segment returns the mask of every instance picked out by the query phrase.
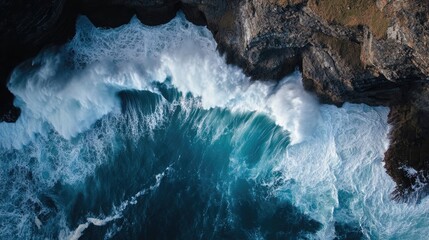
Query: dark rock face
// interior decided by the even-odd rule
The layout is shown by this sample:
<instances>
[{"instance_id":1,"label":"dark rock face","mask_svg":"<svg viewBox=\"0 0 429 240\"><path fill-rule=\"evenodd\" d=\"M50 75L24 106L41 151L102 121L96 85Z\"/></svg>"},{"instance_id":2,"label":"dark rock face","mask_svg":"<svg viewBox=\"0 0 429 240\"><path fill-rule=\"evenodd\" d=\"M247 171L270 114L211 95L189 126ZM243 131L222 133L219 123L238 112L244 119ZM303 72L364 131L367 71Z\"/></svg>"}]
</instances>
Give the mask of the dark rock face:
<instances>
[{"instance_id":1,"label":"dark rock face","mask_svg":"<svg viewBox=\"0 0 429 240\"><path fill-rule=\"evenodd\" d=\"M302 4L300 3L291 5L288 3L284 6L272 1L241 1L230 14L235 21L231 20L221 21L219 28L225 28L225 25L234 23L230 27L234 31L230 31L225 34L217 34L216 37L221 49L225 51L232 63L235 63L242 67L247 74L257 79L279 79L283 77L288 73L292 72L301 61L301 50L308 42L310 35L306 28L301 24L300 19Z\"/></svg>"},{"instance_id":2,"label":"dark rock face","mask_svg":"<svg viewBox=\"0 0 429 240\"><path fill-rule=\"evenodd\" d=\"M20 109L13 106L13 102L14 98L13 94L7 89L5 85L2 85L0 89L1 102L0 103L0 122L15 122L18 118L20 114Z\"/></svg>"},{"instance_id":3,"label":"dark rock face","mask_svg":"<svg viewBox=\"0 0 429 240\"><path fill-rule=\"evenodd\" d=\"M91 5L89 4L82 9L82 13L87 16L94 25L101 27L111 28L118 27L129 22L135 13L133 9L127 6L108 5L106 6L94 5L96 4Z\"/></svg>"},{"instance_id":4,"label":"dark rock face","mask_svg":"<svg viewBox=\"0 0 429 240\"><path fill-rule=\"evenodd\" d=\"M315 93L322 102L340 105L345 102L390 106L389 122L393 126L390 134L391 144L385 156L386 170L399 185L395 193L397 198L418 192L415 188L420 182L422 187L429 176L429 137L428 116L429 91L427 85L429 73L429 2L417 0L391 1L383 0L225 0L81 0L77 1L67 0L4 1L0 1L0 13L4 19L0 23L0 89L2 100L0 106L0 121L15 121L20 111L12 106L13 97L5 86L10 73L15 66L27 58L34 56L42 47L62 43L74 35L74 25L77 14L85 14L98 27L116 27L126 23L135 15L145 24L156 25L169 22L181 8L188 20L200 25L207 25L215 37L220 52L225 54L228 62L240 66L245 73L256 79L279 79L299 66L302 70L304 86ZM412 174L411 168L417 172Z\"/></svg>"},{"instance_id":5,"label":"dark rock face","mask_svg":"<svg viewBox=\"0 0 429 240\"><path fill-rule=\"evenodd\" d=\"M37 0L30 2L22 0L12 1L6 1L4 0L0 2L0 16L2 16L0 23L0 92L1 96L0 111L0 121L12 122L16 121L20 114L20 110L13 106L13 96L6 86L9 76L14 67L27 58L35 55L42 48L48 45L62 43L67 39L74 35L74 26L75 22L76 8L72 1L68 2L64 0L49 1L47 0Z\"/></svg>"},{"instance_id":6,"label":"dark rock face","mask_svg":"<svg viewBox=\"0 0 429 240\"><path fill-rule=\"evenodd\" d=\"M361 103L363 102L370 105L387 105L397 99L401 94L400 83L392 82L381 76L375 76L367 69L365 69L359 57L363 47L357 43L321 34L315 36L314 45L310 47L304 52L303 63L304 86L309 90L316 92L322 102L340 105L345 102Z\"/></svg>"},{"instance_id":7,"label":"dark rock face","mask_svg":"<svg viewBox=\"0 0 429 240\"><path fill-rule=\"evenodd\" d=\"M429 120L429 85L425 83L411 85L403 102L393 105L389 114L388 120L392 127L390 134L391 141L389 149L385 154L386 169L397 184L397 188L393 194L393 197L400 199L410 194L414 195L418 199L427 193L429 180Z\"/></svg>"}]
</instances>

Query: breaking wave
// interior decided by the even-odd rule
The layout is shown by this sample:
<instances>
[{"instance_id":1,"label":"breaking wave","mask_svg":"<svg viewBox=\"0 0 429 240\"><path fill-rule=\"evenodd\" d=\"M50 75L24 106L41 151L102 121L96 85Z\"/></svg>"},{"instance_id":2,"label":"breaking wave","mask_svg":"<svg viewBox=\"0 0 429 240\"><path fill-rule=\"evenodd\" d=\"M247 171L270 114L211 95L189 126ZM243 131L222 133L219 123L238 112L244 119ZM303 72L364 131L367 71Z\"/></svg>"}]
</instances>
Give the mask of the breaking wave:
<instances>
[{"instance_id":1,"label":"breaking wave","mask_svg":"<svg viewBox=\"0 0 429 240\"><path fill-rule=\"evenodd\" d=\"M278 82L253 82L236 67L227 65L224 58L218 54L212 35L206 28L194 26L180 14L169 23L155 27L144 26L135 18L128 24L115 29L97 29L84 16L78 19L76 36L63 47L48 49L16 69L10 79L9 88L17 97L15 104L22 109L22 114L16 123L0 123L0 178L0 238L54 238L77 239L122 238L239 239L279 239L290 238L325 239L420 239L428 234L429 199L423 199L419 205L391 201L389 195L395 185L385 172L382 160L388 145L387 108L348 104L341 107L319 105L314 97L302 89L300 72L296 72Z\"/></svg>"}]
</instances>

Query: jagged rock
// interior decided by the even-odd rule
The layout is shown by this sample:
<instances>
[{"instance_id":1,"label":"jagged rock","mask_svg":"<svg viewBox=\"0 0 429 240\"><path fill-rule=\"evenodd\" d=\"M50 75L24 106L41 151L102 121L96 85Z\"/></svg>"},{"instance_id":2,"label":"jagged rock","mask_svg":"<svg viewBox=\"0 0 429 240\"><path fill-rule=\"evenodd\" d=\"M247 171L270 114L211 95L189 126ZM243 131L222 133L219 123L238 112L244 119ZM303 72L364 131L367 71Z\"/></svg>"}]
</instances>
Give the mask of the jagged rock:
<instances>
[{"instance_id":1,"label":"jagged rock","mask_svg":"<svg viewBox=\"0 0 429 240\"><path fill-rule=\"evenodd\" d=\"M392 23L388 28L387 35L388 39L392 39L398 43L406 46L411 49L412 57L412 61L415 65L425 76L429 76L429 60L428 56L429 52L429 1L411 0L405 1L392 1L385 7L387 14L391 15Z\"/></svg>"},{"instance_id":2,"label":"jagged rock","mask_svg":"<svg viewBox=\"0 0 429 240\"><path fill-rule=\"evenodd\" d=\"M426 195L428 190L429 176L429 115L429 83L420 83L413 85L403 98L403 102L391 106L391 110L388 117L388 121L392 126L390 133L391 142L389 148L385 154L385 166L387 171L397 184L396 189L392 196L397 199L403 199L411 194L418 199Z\"/></svg>"},{"instance_id":3,"label":"jagged rock","mask_svg":"<svg viewBox=\"0 0 429 240\"><path fill-rule=\"evenodd\" d=\"M275 1L244 1L239 8L238 17L240 37L237 42L240 44L232 44L228 46L229 52L233 52L238 60L237 62L242 66L246 73L257 79L277 79L281 78L288 73L292 72L299 63L301 58L300 54L302 49L308 42L310 33L305 26L301 25L300 19L301 11L299 10L302 6L300 2L291 5L287 2Z\"/></svg>"},{"instance_id":4,"label":"jagged rock","mask_svg":"<svg viewBox=\"0 0 429 240\"><path fill-rule=\"evenodd\" d=\"M4 121L5 122L15 122L18 118L20 114L20 109L13 106L13 102L14 98L13 94L7 89L5 85L1 85L0 88L0 94L1 98L0 105L0 122ZM4 79L6 78L5 76Z\"/></svg>"},{"instance_id":5,"label":"jagged rock","mask_svg":"<svg viewBox=\"0 0 429 240\"><path fill-rule=\"evenodd\" d=\"M371 33L366 33L367 37L364 39L361 59L367 68L371 70L373 75L380 75L391 81L397 82L400 81L412 80L418 78L424 78L422 71L411 61L413 60L412 53L412 49L405 45L398 44L390 39L382 40L375 40Z\"/></svg>"},{"instance_id":6,"label":"jagged rock","mask_svg":"<svg viewBox=\"0 0 429 240\"><path fill-rule=\"evenodd\" d=\"M186 3L182 3L181 8L181 9L184 13L188 21L190 21L195 24L201 26L207 25L207 20L204 13L200 10L199 10L197 6L194 6Z\"/></svg>"},{"instance_id":7,"label":"jagged rock","mask_svg":"<svg viewBox=\"0 0 429 240\"><path fill-rule=\"evenodd\" d=\"M77 14L86 14L96 26L115 27L128 22L134 14L145 24L155 25L167 22L175 16L177 10L182 9L189 20L197 24L207 24L217 41L220 52L225 53L228 62L242 67L245 73L256 79L280 79L298 66L302 68L305 87L316 93L322 102L340 105L345 101L357 103L391 106L389 120L393 127L390 136L392 142L385 156L386 170L398 184L398 197L414 191L412 185L427 178L429 168L428 139L428 92L426 84L429 74L429 2L417 0L392 1L384 0L159 0L56 0L12 1L0 0L0 12L4 20L0 22L0 89L2 100L0 106L0 121L15 121L20 111L12 106L13 97L6 87L6 81L12 69L25 59L33 56L43 47L64 42L74 34L74 25ZM414 168L422 177L411 176L406 170L408 166Z\"/></svg>"},{"instance_id":8,"label":"jagged rock","mask_svg":"<svg viewBox=\"0 0 429 240\"><path fill-rule=\"evenodd\" d=\"M401 90L402 82L398 83L387 80L383 75L377 74L373 74L370 69L366 68L360 59L362 48L361 44L316 33L312 41L313 46L309 47L303 54L303 81L304 85L307 89L316 93L322 102L340 105L345 102L360 103L365 103L371 105L390 105L401 96Z\"/></svg>"},{"instance_id":9,"label":"jagged rock","mask_svg":"<svg viewBox=\"0 0 429 240\"><path fill-rule=\"evenodd\" d=\"M105 5L89 4L82 7L82 13L87 16L94 25L99 27L103 27L112 28L120 26L127 23L131 20L132 16L135 15L135 11L131 7L127 6L119 5Z\"/></svg>"},{"instance_id":10,"label":"jagged rock","mask_svg":"<svg viewBox=\"0 0 429 240\"><path fill-rule=\"evenodd\" d=\"M142 1L122 0L81 0L80 6L81 12L88 16L91 21L97 26L108 27L115 27L127 23L134 14L143 23L147 25L157 25L166 23L175 17L176 13L180 7L180 0L146 0Z\"/></svg>"},{"instance_id":11,"label":"jagged rock","mask_svg":"<svg viewBox=\"0 0 429 240\"><path fill-rule=\"evenodd\" d=\"M301 24L300 18L303 1L241 1L237 7L233 7L227 14L223 16L220 22L219 31L216 35L216 39L219 44L221 51L226 52L229 61L242 67L247 74L257 79L279 79L294 70L296 66L300 65L301 59L301 50L308 42L310 36L310 32L306 27ZM229 31L222 32L226 27Z\"/></svg>"}]
</instances>

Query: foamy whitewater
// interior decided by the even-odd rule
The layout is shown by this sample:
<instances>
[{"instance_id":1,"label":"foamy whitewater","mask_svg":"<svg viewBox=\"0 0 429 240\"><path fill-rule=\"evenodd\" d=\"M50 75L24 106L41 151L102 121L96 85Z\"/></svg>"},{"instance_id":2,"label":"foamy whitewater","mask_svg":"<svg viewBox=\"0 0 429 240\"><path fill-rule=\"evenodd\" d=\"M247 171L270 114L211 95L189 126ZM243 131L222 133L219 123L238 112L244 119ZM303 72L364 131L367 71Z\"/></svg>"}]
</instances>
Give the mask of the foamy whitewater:
<instances>
[{"instance_id":1,"label":"foamy whitewater","mask_svg":"<svg viewBox=\"0 0 429 240\"><path fill-rule=\"evenodd\" d=\"M16 96L15 105L22 109L22 114L16 123L0 123L0 239L299 239L425 239L429 233L429 201L426 197L419 203L399 203L389 199L395 185L383 168L383 155L388 146L387 108L348 104L340 108L318 104L316 98L302 89L300 72L296 72L279 82L252 82L236 67L226 65L225 60L216 50L216 44L210 32L204 27L193 26L180 14L169 23L155 27L144 26L135 18L128 24L115 29L97 29L84 16L78 19L76 36L63 47L48 49L16 69L10 79L9 88Z\"/></svg>"}]
</instances>

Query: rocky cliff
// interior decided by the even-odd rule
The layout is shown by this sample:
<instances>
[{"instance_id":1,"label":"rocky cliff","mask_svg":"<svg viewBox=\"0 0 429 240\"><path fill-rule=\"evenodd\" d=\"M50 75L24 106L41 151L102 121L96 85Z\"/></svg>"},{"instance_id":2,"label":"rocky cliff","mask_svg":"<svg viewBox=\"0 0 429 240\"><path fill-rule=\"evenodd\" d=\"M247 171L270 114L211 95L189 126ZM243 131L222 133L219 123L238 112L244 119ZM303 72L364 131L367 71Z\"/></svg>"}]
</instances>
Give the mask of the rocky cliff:
<instances>
[{"instance_id":1,"label":"rocky cliff","mask_svg":"<svg viewBox=\"0 0 429 240\"><path fill-rule=\"evenodd\" d=\"M399 199L410 194L425 194L420 189L425 189L429 175L429 89L428 85L429 67L429 2L417 0L189 0L38 0L31 1L16 0L12 1L0 1L0 13L3 18L0 24L0 72L1 90L0 121L15 121L20 111L12 106L13 97L5 87L10 72L17 64L34 55L43 47L64 42L74 35L74 23L78 14L86 14L95 25L103 27L115 27L128 22L134 14L145 24L154 25L165 23L174 17L178 10L182 10L188 19L196 24L208 26L218 43L219 51L226 54L228 63L239 65L247 74L255 79L279 79L300 66L303 73L304 86L318 96L321 102L339 105L345 102L364 103L371 105L382 105L390 107L389 121L392 126L390 134L391 144L385 155L386 170L396 182L398 187L393 196Z\"/></svg>"}]
</instances>

